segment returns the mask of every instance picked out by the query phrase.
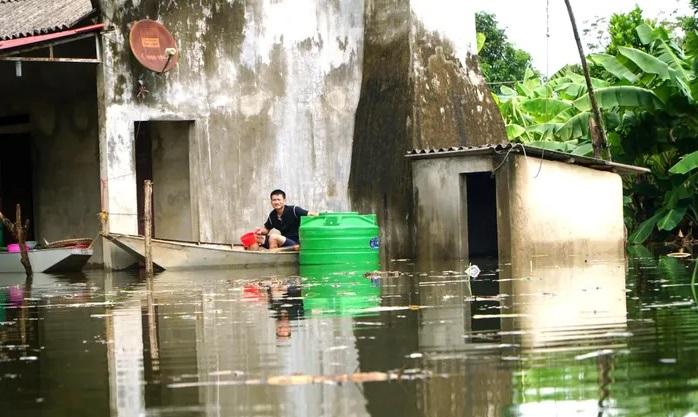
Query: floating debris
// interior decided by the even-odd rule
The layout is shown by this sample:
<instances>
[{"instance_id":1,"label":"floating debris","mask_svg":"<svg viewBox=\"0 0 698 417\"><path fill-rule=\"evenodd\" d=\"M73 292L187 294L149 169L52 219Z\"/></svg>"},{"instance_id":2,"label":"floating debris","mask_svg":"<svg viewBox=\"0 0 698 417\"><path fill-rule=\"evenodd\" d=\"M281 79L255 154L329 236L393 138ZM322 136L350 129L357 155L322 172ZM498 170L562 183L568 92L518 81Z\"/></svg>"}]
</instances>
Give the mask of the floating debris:
<instances>
[{"instance_id":1,"label":"floating debris","mask_svg":"<svg viewBox=\"0 0 698 417\"><path fill-rule=\"evenodd\" d=\"M189 382L179 382L168 384L167 387L172 389L211 386L252 385L276 385L281 386L300 385L323 384L336 384L348 382L357 383L425 379L432 375L427 371L417 370L404 370L384 372L359 372L351 374L327 375L318 375L300 374L272 376L265 379L261 378L242 380L209 381Z\"/></svg>"},{"instance_id":2,"label":"floating debris","mask_svg":"<svg viewBox=\"0 0 698 417\"><path fill-rule=\"evenodd\" d=\"M470 264L466 269L465 271L466 275L467 275L472 278L476 278L480 275L481 271L479 267L476 265Z\"/></svg>"},{"instance_id":3,"label":"floating debris","mask_svg":"<svg viewBox=\"0 0 698 417\"><path fill-rule=\"evenodd\" d=\"M583 360L603 356L610 355L614 353L614 350L610 349L604 349L602 350L595 351L575 356L575 359L579 361L579 360Z\"/></svg>"}]
</instances>

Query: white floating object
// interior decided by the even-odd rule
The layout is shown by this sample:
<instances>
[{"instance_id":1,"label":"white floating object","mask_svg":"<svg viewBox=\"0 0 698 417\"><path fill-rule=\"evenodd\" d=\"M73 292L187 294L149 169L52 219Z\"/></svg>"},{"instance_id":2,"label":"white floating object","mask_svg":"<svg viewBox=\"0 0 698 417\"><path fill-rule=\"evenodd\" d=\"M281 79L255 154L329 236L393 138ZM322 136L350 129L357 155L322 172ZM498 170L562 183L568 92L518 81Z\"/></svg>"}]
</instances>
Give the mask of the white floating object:
<instances>
[{"instance_id":1,"label":"white floating object","mask_svg":"<svg viewBox=\"0 0 698 417\"><path fill-rule=\"evenodd\" d=\"M467 275L472 278L477 278L481 272L480 268L476 265L470 264L466 270L465 271L466 275Z\"/></svg>"}]
</instances>

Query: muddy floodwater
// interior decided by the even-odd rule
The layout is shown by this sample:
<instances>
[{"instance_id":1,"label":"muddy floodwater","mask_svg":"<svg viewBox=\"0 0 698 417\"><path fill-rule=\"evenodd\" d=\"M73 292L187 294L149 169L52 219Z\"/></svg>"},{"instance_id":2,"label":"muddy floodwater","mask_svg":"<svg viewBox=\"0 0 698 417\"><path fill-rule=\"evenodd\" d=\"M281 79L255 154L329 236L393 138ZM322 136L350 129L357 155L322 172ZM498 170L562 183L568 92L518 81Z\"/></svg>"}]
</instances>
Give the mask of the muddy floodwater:
<instances>
[{"instance_id":1,"label":"muddy floodwater","mask_svg":"<svg viewBox=\"0 0 698 417\"><path fill-rule=\"evenodd\" d=\"M0 408L1 416L375 416L698 416L698 308L692 278L694 259L661 256L641 248L631 250L627 260L605 261L546 257L522 260L516 265L499 265L489 260L475 260L482 271L476 279L467 277L464 263L426 265L397 259L378 272L336 268L165 272L147 280L135 272L90 271L75 275L37 275L31 280L7 274L0 276Z\"/></svg>"}]
</instances>

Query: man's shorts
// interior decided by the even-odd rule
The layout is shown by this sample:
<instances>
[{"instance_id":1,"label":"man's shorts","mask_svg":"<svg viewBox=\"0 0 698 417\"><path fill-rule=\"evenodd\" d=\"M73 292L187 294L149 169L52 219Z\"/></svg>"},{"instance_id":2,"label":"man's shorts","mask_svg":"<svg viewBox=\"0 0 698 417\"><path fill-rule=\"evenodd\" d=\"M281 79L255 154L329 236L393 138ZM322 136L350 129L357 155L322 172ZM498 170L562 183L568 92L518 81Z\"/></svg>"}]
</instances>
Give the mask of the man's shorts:
<instances>
[{"instance_id":1,"label":"man's shorts","mask_svg":"<svg viewBox=\"0 0 698 417\"><path fill-rule=\"evenodd\" d=\"M287 237L286 238L285 243L279 247L288 247L300 244L294 240ZM263 244L262 247L269 249L269 239L268 235L267 235Z\"/></svg>"}]
</instances>

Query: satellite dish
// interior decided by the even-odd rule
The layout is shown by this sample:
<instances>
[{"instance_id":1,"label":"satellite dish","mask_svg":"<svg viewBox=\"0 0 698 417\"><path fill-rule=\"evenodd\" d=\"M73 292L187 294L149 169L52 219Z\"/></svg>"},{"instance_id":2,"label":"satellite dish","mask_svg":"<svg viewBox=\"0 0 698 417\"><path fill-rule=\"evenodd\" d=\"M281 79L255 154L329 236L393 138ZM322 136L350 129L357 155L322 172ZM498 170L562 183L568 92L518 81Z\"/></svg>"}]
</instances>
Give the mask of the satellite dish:
<instances>
[{"instance_id":1,"label":"satellite dish","mask_svg":"<svg viewBox=\"0 0 698 417\"><path fill-rule=\"evenodd\" d=\"M176 66L178 55L174 38L166 28L161 24L152 20L147 19L136 21L132 26L129 38L130 47L137 60L145 67L155 72L162 73L170 70Z\"/></svg>"}]
</instances>

